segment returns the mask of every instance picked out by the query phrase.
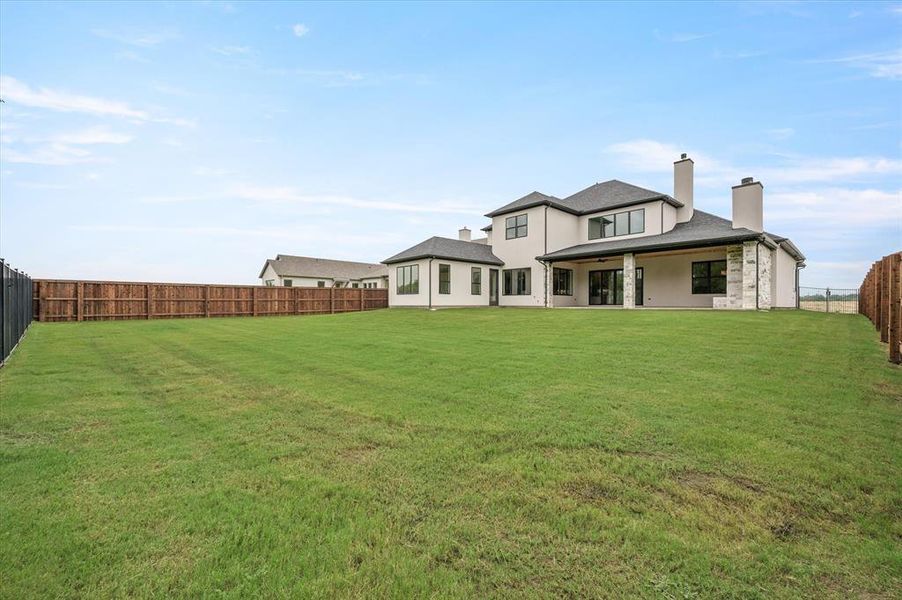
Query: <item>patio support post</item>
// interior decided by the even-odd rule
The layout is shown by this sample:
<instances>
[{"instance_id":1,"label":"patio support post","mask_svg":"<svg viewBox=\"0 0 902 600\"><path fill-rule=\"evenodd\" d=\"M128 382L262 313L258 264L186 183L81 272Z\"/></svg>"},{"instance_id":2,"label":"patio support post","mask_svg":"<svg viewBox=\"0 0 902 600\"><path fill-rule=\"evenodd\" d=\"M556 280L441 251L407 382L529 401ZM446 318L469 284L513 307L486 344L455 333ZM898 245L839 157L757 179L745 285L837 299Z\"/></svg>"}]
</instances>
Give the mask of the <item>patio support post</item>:
<instances>
[{"instance_id":1,"label":"patio support post","mask_svg":"<svg viewBox=\"0 0 902 600\"><path fill-rule=\"evenodd\" d=\"M625 253L623 256L623 284L624 288L623 295L623 308L627 309L631 309L635 308L635 258L633 253Z\"/></svg>"}]
</instances>

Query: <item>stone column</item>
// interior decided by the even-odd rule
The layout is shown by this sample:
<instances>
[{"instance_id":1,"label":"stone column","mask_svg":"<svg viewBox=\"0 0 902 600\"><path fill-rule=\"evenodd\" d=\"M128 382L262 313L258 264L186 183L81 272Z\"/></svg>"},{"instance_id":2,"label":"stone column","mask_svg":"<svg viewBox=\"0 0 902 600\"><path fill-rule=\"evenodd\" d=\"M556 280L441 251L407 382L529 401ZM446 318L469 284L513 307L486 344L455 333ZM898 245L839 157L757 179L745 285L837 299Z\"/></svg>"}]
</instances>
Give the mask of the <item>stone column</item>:
<instances>
[{"instance_id":1,"label":"stone column","mask_svg":"<svg viewBox=\"0 0 902 600\"><path fill-rule=\"evenodd\" d=\"M728 246L726 251L727 269L726 308L733 309L738 309L742 308L743 294L743 245Z\"/></svg>"},{"instance_id":2,"label":"stone column","mask_svg":"<svg viewBox=\"0 0 902 600\"><path fill-rule=\"evenodd\" d=\"M635 259L633 253L625 253L623 256L623 283L624 287L623 296L623 308L630 309L635 308Z\"/></svg>"},{"instance_id":3,"label":"stone column","mask_svg":"<svg viewBox=\"0 0 902 600\"><path fill-rule=\"evenodd\" d=\"M773 278L772 265L773 251L763 244L759 246L758 255L758 308L762 310L769 310L772 306L772 282Z\"/></svg>"},{"instance_id":4,"label":"stone column","mask_svg":"<svg viewBox=\"0 0 902 600\"><path fill-rule=\"evenodd\" d=\"M742 309L753 310L757 308L758 282L758 259L756 248L758 243L755 241L747 241L743 243L743 256L742 263L743 267L742 278Z\"/></svg>"}]
</instances>

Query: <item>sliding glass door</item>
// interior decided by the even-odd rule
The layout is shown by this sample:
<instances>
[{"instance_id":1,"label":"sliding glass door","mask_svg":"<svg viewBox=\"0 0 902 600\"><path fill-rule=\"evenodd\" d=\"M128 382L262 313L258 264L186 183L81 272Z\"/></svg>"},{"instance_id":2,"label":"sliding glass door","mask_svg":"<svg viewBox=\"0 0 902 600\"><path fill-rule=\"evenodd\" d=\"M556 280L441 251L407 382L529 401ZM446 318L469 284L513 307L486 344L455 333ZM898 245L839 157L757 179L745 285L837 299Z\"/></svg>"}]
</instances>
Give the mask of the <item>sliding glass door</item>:
<instances>
[{"instance_id":1,"label":"sliding glass door","mask_svg":"<svg viewBox=\"0 0 902 600\"><path fill-rule=\"evenodd\" d=\"M589 305L623 305L624 281L622 269L589 271ZM642 268L637 268L635 286L635 305L642 305L644 293L644 272Z\"/></svg>"},{"instance_id":2,"label":"sliding glass door","mask_svg":"<svg viewBox=\"0 0 902 600\"><path fill-rule=\"evenodd\" d=\"M589 305L623 305L623 269L611 270L589 271Z\"/></svg>"}]
</instances>

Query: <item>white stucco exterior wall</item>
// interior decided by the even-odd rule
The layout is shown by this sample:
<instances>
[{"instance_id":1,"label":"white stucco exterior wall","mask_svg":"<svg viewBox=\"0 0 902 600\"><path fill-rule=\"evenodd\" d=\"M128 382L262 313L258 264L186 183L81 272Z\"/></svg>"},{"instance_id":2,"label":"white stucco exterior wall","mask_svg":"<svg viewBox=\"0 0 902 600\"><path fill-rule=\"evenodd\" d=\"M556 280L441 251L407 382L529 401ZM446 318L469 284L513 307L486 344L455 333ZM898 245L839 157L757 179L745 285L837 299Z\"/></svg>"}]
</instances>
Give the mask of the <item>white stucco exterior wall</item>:
<instances>
[{"instance_id":1,"label":"white stucco exterior wall","mask_svg":"<svg viewBox=\"0 0 902 600\"><path fill-rule=\"evenodd\" d=\"M429 262L427 258L422 260L412 261L388 265L389 271L389 307L396 307L415 306L422 307L426 307L429 303L429 291L428 282L429 274L428 270ZM419 289L417 294L397 294L397 278L398 268L411 265L419 265Z\"/></svg>"},{"instance_id":2,"label":"white stucco exterior wall","mask_svg":"<svg viewBox=\"0 0 902 600\"><path fill-rule=\"evenodd\" d=\"M503 306L545 306L545 271L543 265L534 258L545 253L545 224L546 206L540 206L493 217L493 239L492 250L494 255L504 262L504 269L531 268L530 294L519 296L503 294L503 272L499 274L499 285L501 292L499 304ZM527 214L527 237L506 240L506 229L505 222L507 218L522 214Z\"/></svg>"},{"instance_id":3,"label":"white stucco exterior wall","mask_svg":"<svg viewBox=\"0 0 902 600\"><path fill-rule=\"evenodd\" d=\"M773 284L774 282L773 298L775 307L784 308L796 308L796 259L791 256L785 249L779 246L775 252Z\"/></svg>"},{"instance_id":4,"label":"white stucco exterior wall","mask_svg":"<svg viewBox=\"0 0 902 600\"><path fill-rule=\"evenodd\" d=\"M499 269L499 285L501 276L499 267L488 265L438 259L431 259L431 304L433 308L446 307L489 306L489 269L495 268ZM417 261L413 261L389 265L389 307L430 307L430 258ZM419 266L419 294L397 294L397 268L415 264ZM440 294L439 268L441 264L449 265L451 276L451 294ZM481 275L481 290L477 296L471 293L471 268L479 268Z\"/></svg>"}]
</instances>

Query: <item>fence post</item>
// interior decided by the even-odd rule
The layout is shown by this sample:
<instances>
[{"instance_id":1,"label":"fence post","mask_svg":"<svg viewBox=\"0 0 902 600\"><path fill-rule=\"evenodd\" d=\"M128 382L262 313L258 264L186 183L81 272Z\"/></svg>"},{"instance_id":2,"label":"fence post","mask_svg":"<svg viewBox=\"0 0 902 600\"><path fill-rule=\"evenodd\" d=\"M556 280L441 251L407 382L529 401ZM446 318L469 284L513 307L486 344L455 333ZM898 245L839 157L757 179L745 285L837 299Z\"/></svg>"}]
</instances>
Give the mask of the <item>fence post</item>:
<instances>
[{"instance_id":1,"label":"fence post","mask_svg":"<svg viewBox=\"0 0 902 600\"><path fill-rule=\"evenodd\" d=\"M890 298L888 331L889 351L889 361L895 364L902 362L900 347L900 335L902 335L902 296L902 276L900 272L902 261L902 253L890 254L889 300Z\"/></svg>"},{"instance_id":2,"label":"fence post","mask_svg":"<svg viewBox=\"0 0 902 600\"><path fill-rule=\"evenodd\" d=\"M209 304L210 286L205 284L204 289L204 316L208 318L210 316L209 311Z\"/></svg>"},{"instance_id":3,"label":"fence post","mask_svg":"<svg viewBox=\"0 0 902 600\"><path fill-rule=\"evenodd\" d=\"M293 292L294 296L294 314L300 314L300 308L301 302L299 296L301 296L301 290L305 288L294 288L295 291Z\"/></svg>"},{"instance_id":4,"label":"fence post","mask_svg":"<svg viewBox=\"0 0 902 600\"><path fill-rule=\"evenodd\" d=\"M41 281L39 284L39 318L38 320L42 322L46 320L46 289L45 282Z\"/></svg>"},{"instance_id":5,"label":"fence post","mask_svg":"<svg viewBox=\"0 0 902 600\"><path fill-rule=\"evenodd\" d=\"M256 287L252 287L252 316L257 316L257 289Z\"/></svg>"},{"instance_id":6,"label":"fence post","mask_svg":"<svg viewBox=\"0 0 902 600\"><path fill-rule=\"evenodd\" d=\"M84 293L83 282L79 281L76 285L76 300L76 321L83 321L84 316L83 313L83 299Z\"/></svg>"},{"instance_id":7,"label":"fence post","mask_svg":"<svg viewBox=\"0 0 902 600\"><path fill-rule=\"evenodd\" d=\"M153 310L152 288L152 284L146 284L145 287L146 314L146 319L151 319Z\"/></svg>"},{"instance_id":8,"label":"fence post","mask_svg":"<svg viewBox=\"0 0 902 600\"><path fill-rule=\"evenodd\" d=\"M827 287L826 290L825 297L825 301L826 307L825 312L829 314L830 310L830 297L831 293L829 287Z\"/></svg>"},{"instance_id":9,"label":"fence post","mask_svg":"<svg viewBox=\"0 0 902 600\"><path fill-rule=\"evenodd\" d=\"M364 305L364 288L360 287L362 288L359 288L360 292L360 310L361 312L365 310Z\"/></svg>"},{"instance_id":10,"label":"fence post","mask_svg":"<svg viewBox=\"0 0 902 600\"><path fill-rule=\"evenodd\" d=\"M335 298L334 289L335 291L334 281L333 284L330 288L330 314L334 314L335 312Z\"/></svg>"}]
</instances>

